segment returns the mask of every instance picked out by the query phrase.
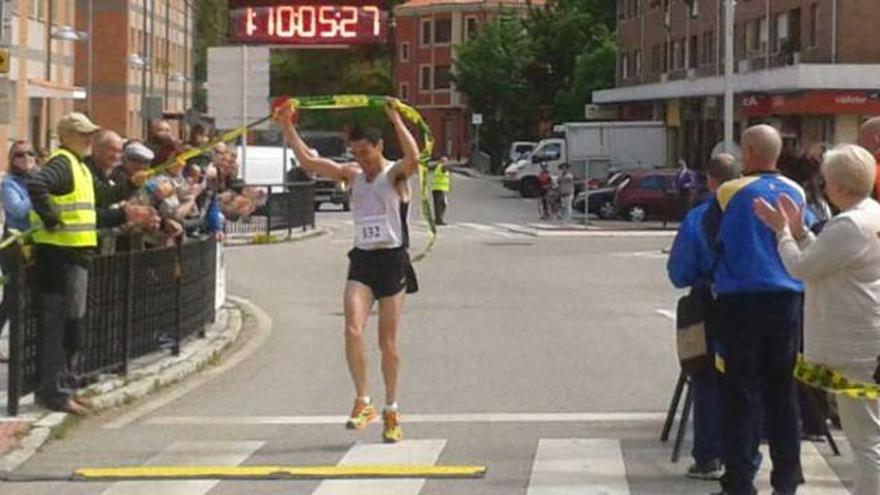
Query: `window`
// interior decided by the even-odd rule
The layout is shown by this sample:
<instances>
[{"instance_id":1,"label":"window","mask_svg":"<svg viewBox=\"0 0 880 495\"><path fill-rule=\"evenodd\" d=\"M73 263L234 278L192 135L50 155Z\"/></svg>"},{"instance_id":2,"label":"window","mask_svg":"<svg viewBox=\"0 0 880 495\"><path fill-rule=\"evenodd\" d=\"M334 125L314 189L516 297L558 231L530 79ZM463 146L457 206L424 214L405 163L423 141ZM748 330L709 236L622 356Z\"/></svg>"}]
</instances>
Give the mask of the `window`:
<instances>
[{"instance_id":1,"label":"window","mask_svg":"<svg viewBox=\"0 0 880 495\"><path fill-rule=\"evenodd\" d=\"M431 44L432 36L432 19L423 19L421 22L421 46L428 46Z\"/></svg>"},{"instance_id":2,"label":"window","mask_svg":"<svg viewBox=\"0 0 880 495\"><path fill-rule=\"evenodd\" d=\"M646 190L663 190L665 186L665 182L663 177L659 176L651 175L642 178L639 183L639 188Z\"/></svg>"},{"instance_id":3,"label":"window","mask_svg":"<svg viewBox=\"0 0 880 495\"><path fill-rule=\"evenodd\" d=\"M437 66L434 70L434 90L446 90L450 89L451 85L451 66Z\"/></svg>"},{"instance_id":4,"label":"window","mask_svg":"<svg viewBox=\"0 0 880 495\"><path fill-rule=\"evenodd\" d=\"M432 69L430 65L424 65L420 67L420 84L419 82L420 91L425 92L429 92L432 88Z\"/></svg>"},{"instance_id":5,"label":"window","mask_svg":"<svg viewBox=\"0 0 880 495\"><path fill-rule=\"evenodd\" d=\"M635 72L636 77L641 77L642 73L642 54L640 50L636 50L634 54Z\"/></svg>"},{"instance_id":6,"label":"window","mask_svg":"<svg viewBox=\"0 0 880 495\"><path fill-rule=\"evenodd\" d=\"M758 26L760 35L760 42L758 48L759 54L764 54L768 48L769 36L769 27L768 22L766 17L762 17L758 22Z\"/></svg>"},{"instance_id":7,"label":"window","mask_svg":"<svg viewBox=\"0 0 880 495\"><path fill-rule=\"evenodd\" d=\"M697 68L698 64L699 47L698 36L695 35L691 37L690 42L688 58L688 68L693 69Z\"/></svg>"},{"instance_id":8,"label":"window","mask_svg":"<svg viewBox=\"0 0 880 495\"><path fill-rule=\"evenodd\" d=\"M410 46L408 42L403 42L400 46L400 62L408 62L410 58L410 54L409 52Z\"/></svg>"},{"instance_id":9,"label":"window","mask_svg":"<svg viewBox=\"0 0 880 495\"><path fill-rule=\"evenodd\" d=\"M809 43L809 47L816 47L818 42L819 14L819 7L818 3L813 3L810 7L810 20Z\"/></svg>"},{"instance_id":10,"label":"window","mask_svg":"<svg viewBox=\"0 0 880 495\"><path fill-rule=\"evenodd\" d=\"M673 42L673 51L672 70L676 70L680 69L684 67L684 47L682 41L678 40Z\"/></svg>"},{"instance_id":11,"label":"window","mask_svg":"<svg viewBox=\"0 0 880 495\"><path fill-rule=\"evenodd\" d=\"M698 18L699 16L699 0L688 0L689 4L690 2L689 9L689 14L691 18Z\"/></svg>"},{"instance_id":12,"label":"window","mask_svg":"<svg viewBox=\"0 0 880 495\"><path fill-rule=\"evenodd\" d=\"M775 27L776 31L776 35L773 41L773 45L771 48L773 53L779 53L782 47L789 38L789 13L784 13L776 16Z\"/></svg>"},{"instance_id":13,"label":"window","mask_svg":"<svg viewBox=\"0 0 880 495\"><path fill-rule=\"evenodd\" d=\"M444 18L434 20L434 43L440 45L448 44L451 42L452 28L452 23L451 18Z\"/></svg>"},{"instance_id":14,"label":"window","mask_svg":"<svg viewBox=\"0 0 880 495\"><path fill-rule=\"evenodd\" d=\"M478 20L475 16L470 16L465 18L465 41L473 40L479 34L478 27Z\"/></svg>"},{"instance_id":15,"label":"window","mask_svg":"<svg viewBox=\"0 0 880 495\"><path fill-rule=\"evenodd\" d=\"M661 49L661 45L657 44L652 47L651 58L651 71L655 73L661 72L662 64Z\"/></svg>"},{"instance_id":16,"label":"window","mask_svg":"<svg viewBox=\"0 0 880 495\"><path fill-rule=\"evenodd\" d=\"M399 93L399 97L403 100L405 101L409 99L409 87L408 83L401 83L400 86Z\"/></svg>"},{"instance_id":17,"label":"window","mask_svg":"<svg viewBox=\"0 0 880 495\"><path fill-rule=\"evenodd\" d=\"M627 54L623 54L620 61L621 69L621 79L626 80L629 76L629 62Z\"/></svg>"}]
</instances>

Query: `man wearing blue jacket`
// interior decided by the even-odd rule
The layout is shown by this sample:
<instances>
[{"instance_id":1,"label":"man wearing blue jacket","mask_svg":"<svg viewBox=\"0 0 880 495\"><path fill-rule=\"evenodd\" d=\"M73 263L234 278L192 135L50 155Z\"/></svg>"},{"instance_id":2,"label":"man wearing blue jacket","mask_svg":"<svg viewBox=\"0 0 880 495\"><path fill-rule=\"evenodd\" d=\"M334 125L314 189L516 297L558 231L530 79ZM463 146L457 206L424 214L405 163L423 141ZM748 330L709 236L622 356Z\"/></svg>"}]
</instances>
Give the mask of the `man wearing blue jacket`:
<instances>
[{"instance_id":1,"label":"man wearing blue jacket","mask_svg":"<svg viewBox=\"0 0 880 495\"><path fill-rule=\"evenodd\" d=\"M717 371L711 367L691 376L694 393L694 445L692 453L695 462L687 471L687 477L698 479L719 479L723 472L721 445L721 412ZM692 209L682 222L671 251L667 267L669 278L675 287L710 292L715 256L709 245L704 228L707 211L714 198L710 198ZM739 176L739 170L734 157L728 154L719 154L712 158L707 168L708 186L713 195L721 185ZM705 324L708 349L712 350L717 336L717 318L714 303L707 307Z\"/></svg>"},{"instance_id":2,"label":"man wearing blue jacket","mask_svg":"<svg viewBox=\"0 0 880 495\"><path fill-rule=\"evenodd\" d=\"M755 462L761 436L760 412L763 405L773 467L770 480L776 495L794 494L801 483L799 416L793 370L799 347L803 308L803 284L788 274L778 255L776 235L761 222L754 212L755 201L762 198L773 205L783 192L804 207L806 195L800 186L779 174L777 165L782 146L780 134L771 126L759 125L746 130L742 138L744 177L724 184L717 192L717 207L722 212L716 235L708 231L709 239L718 239L715 248L719 258L714 274L714 290L718 298L720 352L723 358L722 394L724 459L726 471L721 483L725 495L757 494L754 484Z\"/></svg>"}]
</instances>

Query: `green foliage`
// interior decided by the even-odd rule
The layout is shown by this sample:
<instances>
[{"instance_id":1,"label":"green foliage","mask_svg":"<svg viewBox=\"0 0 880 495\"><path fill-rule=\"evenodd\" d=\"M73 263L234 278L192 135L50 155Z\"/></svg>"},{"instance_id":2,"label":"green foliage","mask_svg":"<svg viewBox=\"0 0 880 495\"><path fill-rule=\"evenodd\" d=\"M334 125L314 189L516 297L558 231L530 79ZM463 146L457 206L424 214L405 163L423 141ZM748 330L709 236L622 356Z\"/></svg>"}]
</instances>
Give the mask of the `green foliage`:
<instances>
[{"instance_id":1,"label":"green foliage","mask_svg":"<svg viewBox=\"0 0 880 495\"><path fill-rule=\"evenodd\" d=\"M545 6L532 8L528 17L501 16L484 28L480 34L457 51L454 79L458 88L465 94L472 109L484 115L485 124L481 130L482 147L492 155L496 168L509 142L517 139L534 138L540 122L552 121L557 122L583 119L584 105L590 102L592 90L614 85L615 48L612 33L616 8L614 0L559 0Z\"/></svg>"},{"instance_id":2,"label":"green foliage","mask_svg":"<svg viewBox=\"0 0 880 495\"><path fill-rule=\"evenodd\" d=\"M207 111L207 94L202 84L207 81L207 52L209 47L224 45L227 39L228 5L227 0L199 0L195 5L195 30L193 42L195 83L194 88L194 107L202 111Z\"/></svg>"}]
</instances>

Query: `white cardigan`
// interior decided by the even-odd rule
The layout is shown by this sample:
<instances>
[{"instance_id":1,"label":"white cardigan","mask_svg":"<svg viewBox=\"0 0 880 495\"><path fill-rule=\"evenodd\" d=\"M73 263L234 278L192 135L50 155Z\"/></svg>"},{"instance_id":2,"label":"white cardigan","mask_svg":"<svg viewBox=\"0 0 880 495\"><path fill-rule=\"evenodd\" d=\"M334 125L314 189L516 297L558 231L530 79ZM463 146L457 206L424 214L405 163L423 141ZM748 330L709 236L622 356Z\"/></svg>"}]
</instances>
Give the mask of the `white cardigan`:
<instances>
[{"instance_id":1,"label":"white cardigan","mask_svg":"<svg viewBox=\"0 0 880 495\"><path fill-rule=\"evenodd\" d=\"M788 230L780 233L778 247L780 256L791 276L805 281L805 318L804 323L805 355L809 361L829 365L853 379L870 382L880 354L880 205L872 199L866 199L830 220L818 237L811 233L798 243Z\"/></svg>"}]
</instances>

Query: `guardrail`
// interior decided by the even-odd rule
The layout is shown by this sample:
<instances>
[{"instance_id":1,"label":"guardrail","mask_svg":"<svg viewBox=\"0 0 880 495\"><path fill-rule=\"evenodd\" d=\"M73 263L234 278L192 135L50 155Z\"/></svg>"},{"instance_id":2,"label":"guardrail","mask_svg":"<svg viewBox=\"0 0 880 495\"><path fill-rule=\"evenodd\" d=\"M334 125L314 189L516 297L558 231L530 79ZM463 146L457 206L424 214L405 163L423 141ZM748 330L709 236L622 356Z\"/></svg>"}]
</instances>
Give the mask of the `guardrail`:
<instances>
[{"instance_id":1,"label":"guardrail","mask_svg":"<svg viewBox=\"0 0 880 495\"><path fill-rule=\"evenodd\" d=\"M267 203L248 218L226 223L225 229L226 235L270 233L274 231L287 230L289 236L294 228L301 228L305 231L308 227L315 228L315 182L291 182L279 184L248 184L248 187L263 189L267 191Z\"/></svg>"},{"instance_id":2,"label":"guardrail","mask_svg":"<svg viewBox=\"0 0 880 495\"><path fill-rule=\"evenodd\" d=\"M194 335L204 338L205 326L215 318L215 297L217 246L213 239L191 241L178 247L128 252L91 257L86 261L89 278L86 317L82 323L83 345L76 373L86 377L94 377L103 373L127 373L132 360L163 350L178 355L182 341ZM10 248L2 254L11 257L11 264L21 268L12 271L5 289L10 319L10 353L7 402L8 415L16 416L21 397L35 391L38 385L39 351L38 320L41 314L35 280L35 265L25 257L24 249Z\"/></svg>"}]
</instances>

